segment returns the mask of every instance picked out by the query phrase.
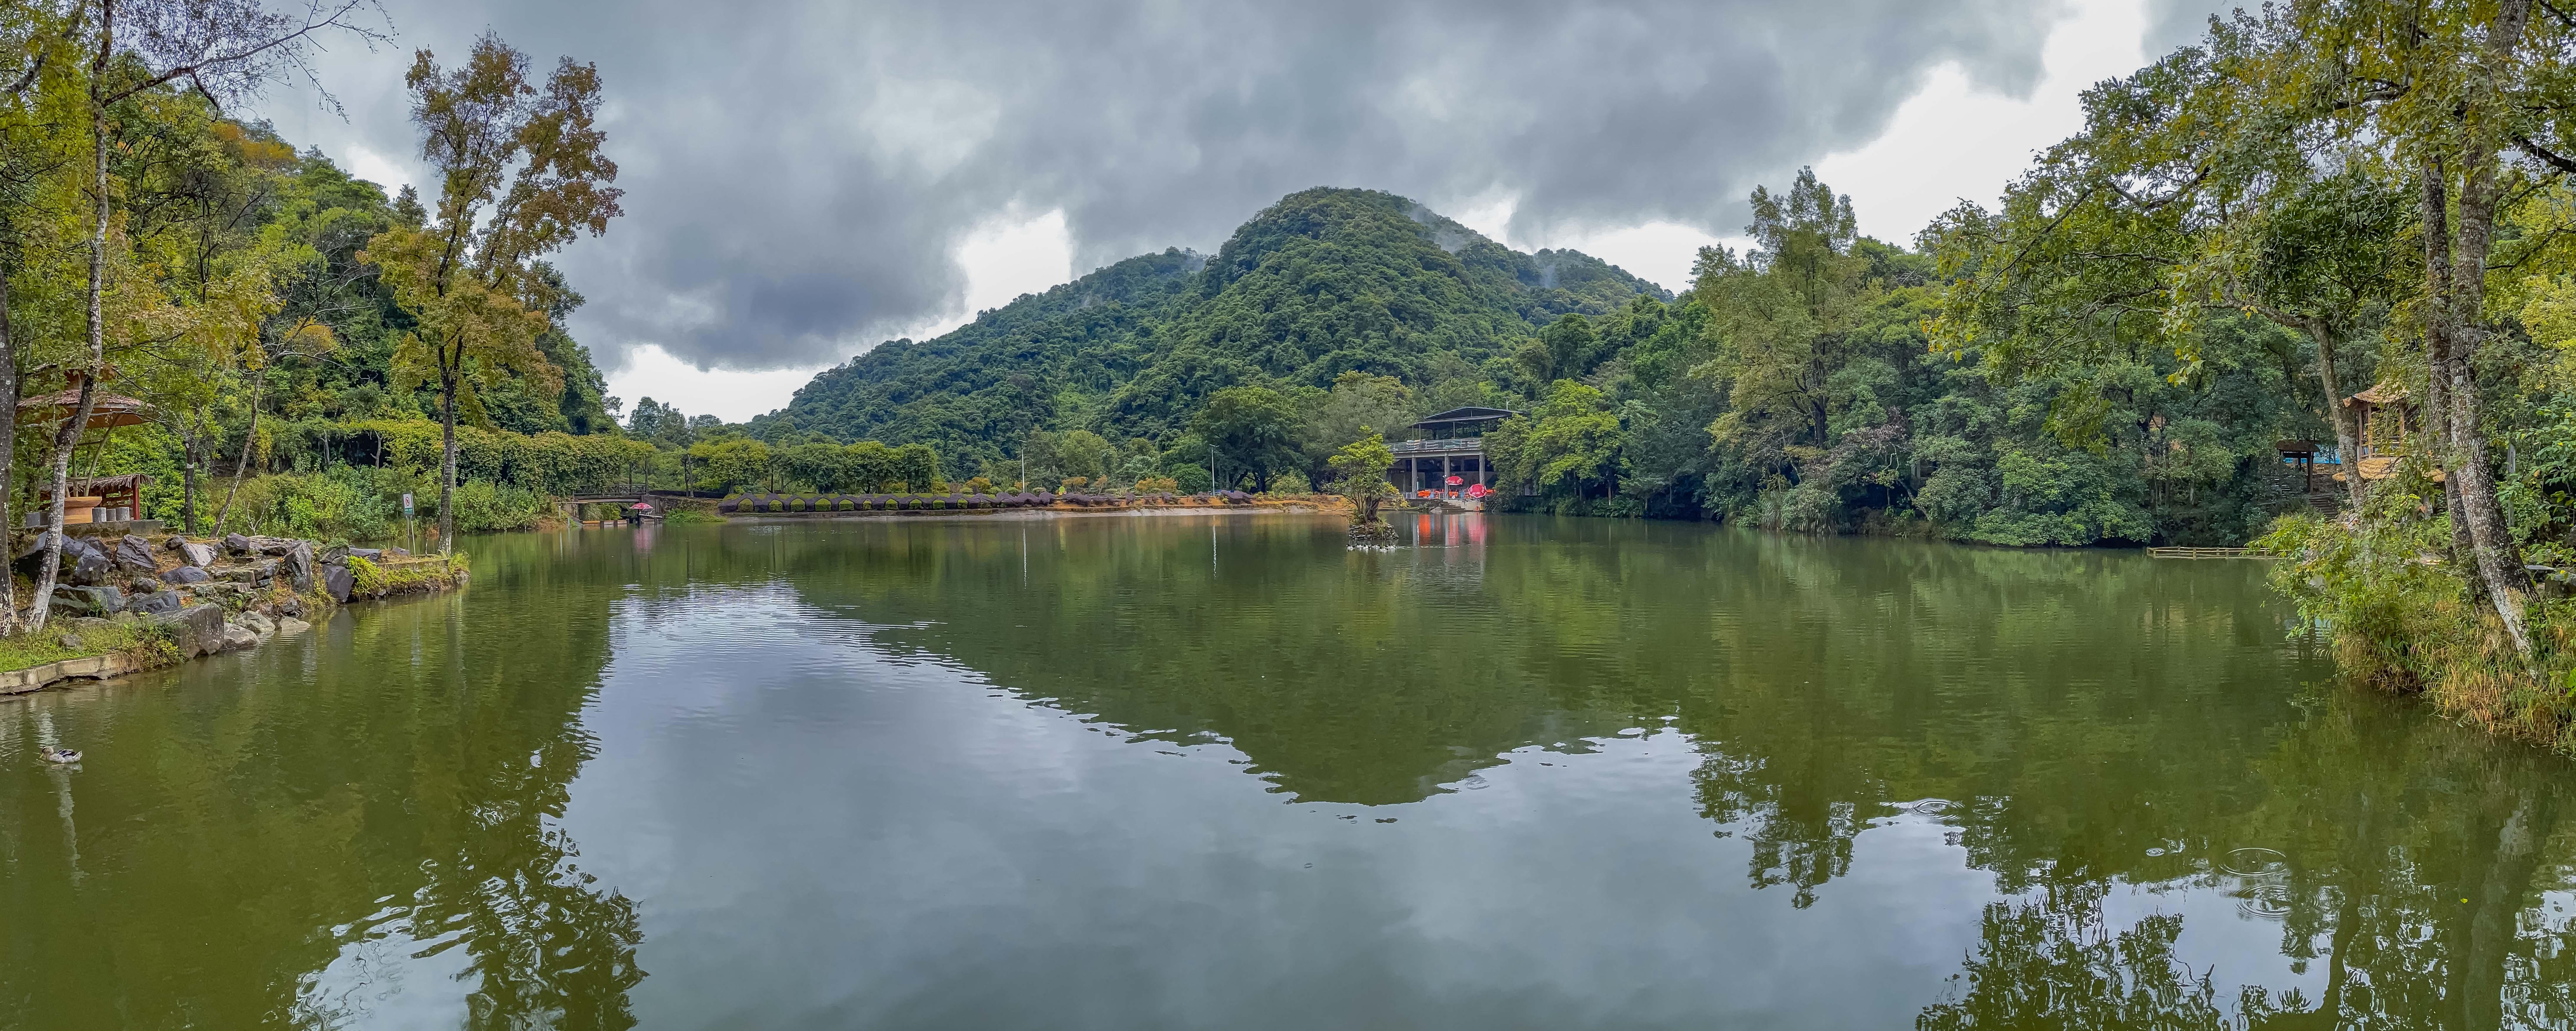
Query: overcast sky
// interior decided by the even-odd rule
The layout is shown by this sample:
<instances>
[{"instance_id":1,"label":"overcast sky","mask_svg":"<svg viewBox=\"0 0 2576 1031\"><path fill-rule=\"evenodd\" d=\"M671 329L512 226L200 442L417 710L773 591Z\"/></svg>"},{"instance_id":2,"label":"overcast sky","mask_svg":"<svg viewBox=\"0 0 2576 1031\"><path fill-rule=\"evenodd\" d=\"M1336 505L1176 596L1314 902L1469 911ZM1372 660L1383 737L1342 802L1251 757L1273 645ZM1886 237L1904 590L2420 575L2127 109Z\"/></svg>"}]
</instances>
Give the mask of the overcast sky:
<instances>
[{"instance_id":1,"label":"overcast sky","mask_svg":"<svg viewBox=\"0 0 2576 1031\"><path fill-rule=\"evenodd\" d=\"M1319 185L1371 187L1408 195L1520 249L1572 245L1677 289L1698 245L1741 233L1746 193L1812 163L1830 186L1853 195L1865 232L1899 242L1961 196L1989 201L2031 155L2076 127L2075 93L2192 37L2219 0L1714 0L1353 2L963 0L899 5L793 0L385 0L398 37L390 53L337 44L318 70L346 109L345 121L288 92L266 104L281 132L390 187L420 174L400 78L410 49L425 47L452 63L488 28L550 67L558 54L599 64L609 102L604 117L627 215L557 259L590 302L571 321L625 400L651 396L735 421L782 405L810 374L893 336L929 336L987 308L1122 257L1175 245L1212 252L1232 228L1284 193Z\"/></svg>"}]
</instances>

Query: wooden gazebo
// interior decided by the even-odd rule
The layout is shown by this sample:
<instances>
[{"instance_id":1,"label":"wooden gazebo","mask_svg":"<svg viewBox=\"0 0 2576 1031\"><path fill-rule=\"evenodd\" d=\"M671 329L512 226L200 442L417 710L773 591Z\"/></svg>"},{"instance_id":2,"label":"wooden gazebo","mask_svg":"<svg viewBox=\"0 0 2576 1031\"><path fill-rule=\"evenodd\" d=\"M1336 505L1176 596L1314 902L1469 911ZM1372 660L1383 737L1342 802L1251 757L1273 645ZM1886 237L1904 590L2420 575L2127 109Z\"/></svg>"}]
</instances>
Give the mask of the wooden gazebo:
<instances>
[{"instance_id":1,"label":"wooden gazebo","mask_svg":"<svg viewBox=\"0 0 2576 1031\"><path fill-rule=\"evenodd\" d=\"M136 473L116 476L68 480L64 519L66 525L83 525L95 522L127 521L139 518L141 489L152 481L147 474ZM52 494L50 484L40 484L37 493L40 509L50 505Z\"/></svg>"},{"instance_id":2,"label":"wooden gazebo","mask_svg":"<svg viewBox=\"0 0 2576 1031\"><path fill-rule=\"evenodd\" d=\"M140 517L140 488L151 480L140 473L117 476L80 478L69 481L65 507L66 525L86 524L120 514L126 521ZM93 393L91 415L82 427L83 431L103 431L97 439L81 447L103 447L116 428L148 422L147 406L140 400L99 390ZM57 426L77 410L83 373L70 373L66 390L20 400L17 420L23 425L40 427ZM39 483L35 490L40 507L50 504L52 497L50 483Z\"/></svg>"},{"instance_id":3,"label":"wooden gazebo","mask_svg":"<svg viewBox=\"0 0 2576 1031\"><path fill-rule=\"evenodd\" d=\"M2399 459L2404 455L2413 427L2414 406L2402 385L2384 382L2346 398L2344 404L2353 413L2358 425L2357 451L2347 466L2366 480L2384 479L2393 474ZM2339 473L2334 477L2341 481L2345 474Z\"/></svg>"}]
</instances>

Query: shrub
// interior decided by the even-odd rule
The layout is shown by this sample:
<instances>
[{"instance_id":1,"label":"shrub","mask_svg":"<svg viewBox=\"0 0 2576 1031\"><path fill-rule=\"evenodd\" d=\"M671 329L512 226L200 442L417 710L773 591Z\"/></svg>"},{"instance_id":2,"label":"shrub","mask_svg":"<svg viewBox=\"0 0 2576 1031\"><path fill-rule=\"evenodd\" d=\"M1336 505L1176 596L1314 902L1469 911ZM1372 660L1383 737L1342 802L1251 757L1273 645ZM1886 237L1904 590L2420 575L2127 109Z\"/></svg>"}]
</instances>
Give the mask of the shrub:
<instances>
[{"instance_id":1,"label":"shrub","mask_svg":"<svg viewBox=\"0 0 2576 1031\"><path fill-rule=\"evenodd\" d=\"M454 576L467 568L465 555L461 552L450 555L444 563L413 563L390 569L363 558L352 556L346 561L353 581L351 596L355 598L380 598L395 595L430 591L453 583Z\"/></svg>"},{"instance_id":2,"label":"shrub","mask_svg":"<svg viewBox=\"0 0 2576 1031\"><path fill-rule=\"evenodd\" d=\"M482 480L472 480L459 485L455 494L456 515L455 524L459 532L489 532L532 529L548 509L547 499L536 491L524 487L501 485Z\"/></svg>"}]
</instances>

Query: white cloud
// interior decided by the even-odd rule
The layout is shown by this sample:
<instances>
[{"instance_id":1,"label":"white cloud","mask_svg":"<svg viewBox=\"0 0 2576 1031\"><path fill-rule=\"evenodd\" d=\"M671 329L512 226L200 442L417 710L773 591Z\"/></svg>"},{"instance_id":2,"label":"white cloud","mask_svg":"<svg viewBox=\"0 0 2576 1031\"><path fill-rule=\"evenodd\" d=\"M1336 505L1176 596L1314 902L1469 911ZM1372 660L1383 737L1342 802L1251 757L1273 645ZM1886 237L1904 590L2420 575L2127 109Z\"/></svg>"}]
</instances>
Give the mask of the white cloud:
<instances>
[{"instance_id":1,"label":"white cloud","mask_svg":"<svg viewBox=\"0 0 2576 1031\"><path fill-rule=\"evenodd\" d=\"M999 307L1025 293L1039 292L1072 279L1073 246L1063 211L1053 210L1035 216L1012 210L989 219L963 238L952 255L965 274L966 288L958 309L902 334L919 340L933 337L964 324L979 311ZM676 405L688 415L711 414L732 423L783 407L792 394L825 366L808 366L750 372L721 369L701 370L656 345L646 344L630 350L627 364L607 374L609 392L630 405L645 396Z\"/></svg>"},{"instance_id":2,"label":"white cloud","mask_svg":"<svg viewBox=\"0 0 2576 1031\"><path fill-rule=\"evenodd\" d=\"M2053 30L2044 52L2046 75L2028 99L2018 99L1975 87L1956 63L1936 69L1927 85L1900 105L1886 132L1860 148L1830 155L1814 164L1820 181L1853 199L1863 234L1910 246L1915 233L1963 197L1992 208L2004 187L2027 167L2033 155L2081 129L2080 91L2106 78L2125 75L2144 64L2141 42L2149 27L2144 0L2076 0L2073 17ZM1662 222L1534 240L1512 239L1500 234L1512 219L1512 198L1487 196L1470 202L1458 220L1516 248L1558 247L1582 250L1674 291L1688 287L1690 266L1701 246L1722 245L1742 249L1747 241L1733 234L1720 236L1692 226Z\"/></svg>"},{"instance_id":3,"label":"white cloud","mask_svg":"<svg viewBox=\"0 0 2576 1031\"><path fill-rule=\"evenodd\" d=\"M608 393L625 400L630 412L635 401L648 396L677 407L690 416L712 414L732 423L783 406L794 391L805 384L821 367L790 368L750 372L720 369L701 371L655 345L648 344L629 349L626 365L607 374Z\"/></svg>"},{"instance_id":4,"label":"white cloud","mask_svg":"<svg viewBox=\"0 0 2576 1031\"><path fill-rule=\"evenodd\" d=\"M1909 245L1913 234L1963 197L1991 207L2004 186L2027 167L2034 155L2082 128L2079 93L2101 80L2128 74L2143 65L2142 40L2148 26L2143 0L2080 0L2074 18L2055 29L2044 51L2045 78L2026 101L1974 89L1956 64L1937 68L1929 85L1900 105L1887 132L1863 147L1829 156L1815 165L1820 181L1853 197L1863 233Z\"/></svg>"}]
</instances>

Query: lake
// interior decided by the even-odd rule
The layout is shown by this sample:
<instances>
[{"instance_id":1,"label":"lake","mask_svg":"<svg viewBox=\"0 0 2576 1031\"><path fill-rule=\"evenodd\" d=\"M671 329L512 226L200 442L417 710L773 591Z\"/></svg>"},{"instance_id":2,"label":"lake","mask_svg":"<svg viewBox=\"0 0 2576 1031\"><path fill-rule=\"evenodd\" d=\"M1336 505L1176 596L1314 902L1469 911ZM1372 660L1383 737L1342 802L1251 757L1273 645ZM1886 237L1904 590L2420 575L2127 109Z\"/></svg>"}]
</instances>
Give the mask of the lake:
<instances>
[{"instance_id":1,"label":"lake","mask_svg":"<svg viewBox=\"0 0 2576 1031\"><path fill-rule=\"evenodd\" d=\"M1332 518L1207 516L959 521L812 521L602 530L471 539L476 581L458 595L354 607L300 637L146 676L0 703L0 1027L1326 1028L2566 1027L2576 1023L2576 840L2570 763L2450 725L2414 703L2335 684L2327 646L2263 587L2261 563L1766 535L1696 525L1515 517L1398 518L1405 548L1351 552ZM79 770L44 768L32 752L56 741L88 752Z\"/></svg>"}]
</instances>

